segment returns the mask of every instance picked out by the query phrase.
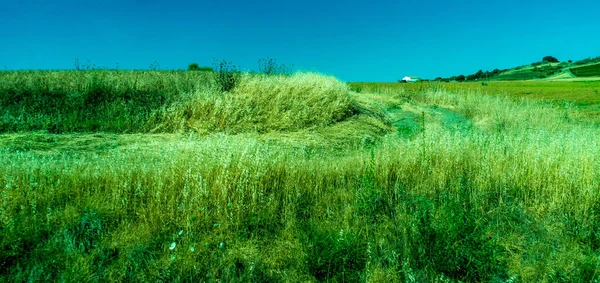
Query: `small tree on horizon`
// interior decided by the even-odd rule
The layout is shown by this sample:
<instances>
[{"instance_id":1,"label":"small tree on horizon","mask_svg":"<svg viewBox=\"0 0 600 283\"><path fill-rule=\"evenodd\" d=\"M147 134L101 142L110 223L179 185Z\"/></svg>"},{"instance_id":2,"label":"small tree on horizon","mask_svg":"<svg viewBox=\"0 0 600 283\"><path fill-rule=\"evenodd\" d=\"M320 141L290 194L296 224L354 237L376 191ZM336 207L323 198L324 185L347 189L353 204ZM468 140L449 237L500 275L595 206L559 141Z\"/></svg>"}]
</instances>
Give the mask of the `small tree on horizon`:
<instances>
[{"instance_id":1,"label":"small tree on horizon","mask_svg":"<svg viewBox=\"0 0 600 283\"><path fill-rule=\"evenodd\" d=\"M542 62L558 63L559 61L558 59L552 56L545 56L544 58L543 56Z\"/></svg>"},{"instance_id":2,"label":"small tree on horizon","mask_svg":"<svg viewBox=\"0 0 600 283\"><path fill-rule=\"evenodd\" d=\"M200 66L196 63L191 63L193 64L188 65L188 71L199 71L212 72L214 71L213 67Z\"/></svg>"}]
</instances>

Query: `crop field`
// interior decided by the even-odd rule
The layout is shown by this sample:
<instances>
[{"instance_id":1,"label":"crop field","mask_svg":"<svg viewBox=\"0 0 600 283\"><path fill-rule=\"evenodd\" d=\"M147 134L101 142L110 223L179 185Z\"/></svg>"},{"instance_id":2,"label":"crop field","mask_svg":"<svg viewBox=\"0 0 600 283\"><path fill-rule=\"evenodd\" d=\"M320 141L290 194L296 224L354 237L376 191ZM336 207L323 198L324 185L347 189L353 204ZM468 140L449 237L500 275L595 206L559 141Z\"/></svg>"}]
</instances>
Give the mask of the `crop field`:
<instances>
[{"instance_id":1,"label":"crop field","mask_svg":"<svg viewBox=\"0 0 600 283\"><path fill-rule=\"evenodd\" d=\"M149 71L35 71L29 72L0 72L0 281L253 282L597 282L600 278L600 139L600 118L589 113L599 100L600 83L490 82L486 87L478 83L426 83L404 84L344 83L332 77L309 73L297 73L289 76L241 74L234 89L224 92L212 73Z\"/></svg>"},{"instance_id":2,"label":"crop field","mask_svg":"<svg viewBox=\"0 0 600 283\"><path fill-rule=\"evenodd\" d=\"M600 76L600 64L592 64L594 65L589 65L581 67L571 68L570 71L575 75L578 77L587 77Z\"/></svg>"}]
</instances>

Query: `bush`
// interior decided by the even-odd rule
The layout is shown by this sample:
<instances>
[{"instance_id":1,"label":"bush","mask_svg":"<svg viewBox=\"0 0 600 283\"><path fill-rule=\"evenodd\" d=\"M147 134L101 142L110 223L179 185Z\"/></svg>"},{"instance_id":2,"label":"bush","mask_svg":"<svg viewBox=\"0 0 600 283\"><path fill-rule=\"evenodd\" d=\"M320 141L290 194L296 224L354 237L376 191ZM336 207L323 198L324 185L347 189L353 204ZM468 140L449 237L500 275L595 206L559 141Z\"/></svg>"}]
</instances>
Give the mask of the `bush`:
<instances>
[{"instance_id":1,"label":"bush","mask_svg":"<svg viewBox=\"0 0 600 283\"><path fill-rule=\"evenodd\" d=\"M219 88L223 92L228 92L233 90L237 84L240 79L241 75L238 67L232 63L222 59L219 63L215 61L214 66L215 73L214 75L214 79Z\"/></svg>"},{"instance_id":2,"label":"bush","mask_svg":"<svg viewBox=\"0 0 600 283\"><path fill-rule=\"evenodd\" d=\"M456 77L456 81L461 82L466 80L464 79L466 79L464 75L460 75Z\"/></svg>"}]
</instances>

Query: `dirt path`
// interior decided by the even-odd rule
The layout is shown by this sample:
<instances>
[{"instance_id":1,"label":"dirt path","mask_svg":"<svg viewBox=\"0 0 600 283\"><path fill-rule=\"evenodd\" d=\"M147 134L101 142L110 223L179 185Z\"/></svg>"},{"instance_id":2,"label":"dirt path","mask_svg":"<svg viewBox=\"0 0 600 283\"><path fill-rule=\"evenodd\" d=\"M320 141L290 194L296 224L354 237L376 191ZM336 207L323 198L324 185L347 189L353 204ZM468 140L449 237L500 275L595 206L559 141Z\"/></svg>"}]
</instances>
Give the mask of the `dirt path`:
<instances>
[{"instance_id":1,"label":"dirt path","mask_svg":"<svg viewBox=\"0 0 600 283\"><path fill-rule=\"evenodd\" d=\"M449 131L454 131L465 132L473 128L472 120L460 113L455 112L445 108L414 105L406 103L406 104L385 110L388 116L399 137L410 137L422 131L424 125L432 124L436 124Z\"/></svg>"}]
</instances>

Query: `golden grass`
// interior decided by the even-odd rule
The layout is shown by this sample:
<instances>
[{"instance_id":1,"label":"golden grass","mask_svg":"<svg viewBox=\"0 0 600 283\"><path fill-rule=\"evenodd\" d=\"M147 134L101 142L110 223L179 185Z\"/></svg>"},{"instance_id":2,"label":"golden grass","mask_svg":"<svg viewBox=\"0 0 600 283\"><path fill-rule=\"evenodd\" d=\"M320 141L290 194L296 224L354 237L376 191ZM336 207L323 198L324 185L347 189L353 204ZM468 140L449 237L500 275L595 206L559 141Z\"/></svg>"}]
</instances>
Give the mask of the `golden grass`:
<instances>
[{"instance_id":1,"label":"golden grass","mask_svg":"<svg viewBox=\"0 0 600 283\"><path fill-rule=\"evenodd\" d=\"M207 132L222 131L232 133L248 132L295 131L310 128L327 126L344 120L355 114L352 106L348 86L334 78L308 73L298 73L291 76L265 76L247 75L243 76L238 86L231 93L222 93L211 90L198 91L191 93L179 103L175 103L165 111L165 120L158 129L192 129L198 132Z\"/></svg>"}]
</instances>

